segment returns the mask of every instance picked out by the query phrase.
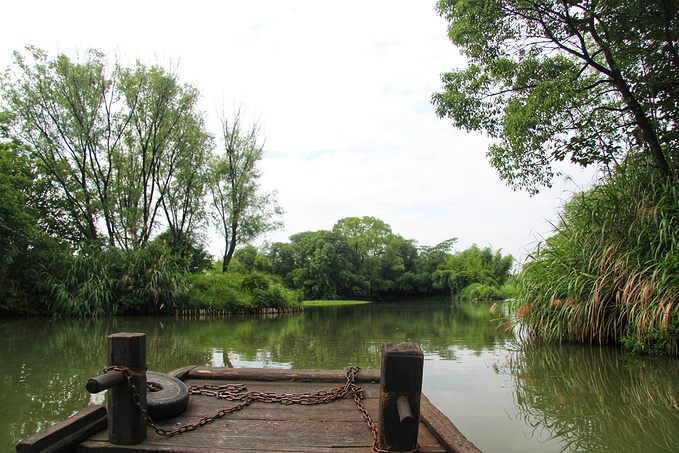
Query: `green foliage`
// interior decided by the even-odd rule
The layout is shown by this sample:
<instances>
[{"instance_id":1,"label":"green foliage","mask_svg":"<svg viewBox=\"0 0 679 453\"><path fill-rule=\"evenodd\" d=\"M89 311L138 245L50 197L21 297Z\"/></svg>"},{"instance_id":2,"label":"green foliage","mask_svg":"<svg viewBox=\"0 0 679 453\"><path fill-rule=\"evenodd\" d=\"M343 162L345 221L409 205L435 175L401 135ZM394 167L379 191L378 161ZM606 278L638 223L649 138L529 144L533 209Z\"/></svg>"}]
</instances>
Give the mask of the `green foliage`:
<instances>
[{"instance_id":1,"label":"green foliage","mask_svg":"<svg viewBox=\"0 0 679 453\"><path fill-rule=\"evenodd\" d=\"M146 243L152 236L159 212L165 212L167 221L173 230L186 233L202 216L201 170L212 138L205 132L201 115L197 110L198 91L189 85L181 85L176 75L158 66L148 67L138 62L134 68L125 68L117 63L110 64L102 52L90 49L75 61L62 53L52 59L41 49L28 47L29 58L15 51L14 63L2 76L2 106L8 113L9 129L18 140L31 146L39 164L40 176L50 184L59 196L61 212L77 232L75 248L83 241L91 244L106 242L110 246L129 249Z\"/></svg>"},{"instance_id":2,"label":"green foliage","mask_svg":"<svg viewBox=\"0 0 679 453\"><path fill-rule=\"evenodd\" d=\"M503 257L499 251L493 253L489 248L481 250L476 245L464 252L452 256L451 249L457 238L450 239L431 247L417 247L416 242L392 233L388 224L368 216L362 218L352 217L339 220L331 231L304 232L291 236L289 244L275 243L268 247L267 255L273 273L280 276L288 287L299 289L307 300L363 299L376 300L389 300L426 297L447 297L459 295L460 291L472 283L480 282L497 290L505 283L513 264L513 258L509 256ZM251 262L255 258L251 250L247 253Z\"/></svg>"},{"instance_id":3,"label":"green foliage","mask_svg":"<svg viewBox=\"0 0 679 453\"><path fill-rule=\"evenodd\" d=\"M244 112L238 109L232 122L223 114L222 119L222 139L225 153L211 160L209 184L214 223L224 240L223 272L228 272L228 267L237 247L266 233L281 228L282 224L278 219L284 212L278 204L275 192L262 192L259 181L261 175L258 165L263 155L263 143L260 143L260 126L255 122L249 128L244 125Z\"/></svg>"},{"instance_id":4,"label":"green foliage","mask_svg":"<svg viewBox=\"0 0 679 453\"><path fill-rule=\"evenodd\" d=\"M463 300L502 300L507 299L507 294L501 289L481 283L473 283L465 288L459 293L459 298Z\"/></svg>"},{"instance_id":5,"label":"green foliage","mask_svg":"<svg viewBox=\"0 0 679 453\"><path fill-rule=\"evenodd\" d=\"M271 277L265 274L255 271L247 273L241 275L241 287L250 291L253 291L257 289L262 290L267 290L271 285Z\"/></svg>"},{"instance_id":6,"label":"green foliage","mask_svg":"<svg viewBox=\"0 0 679 453\"><path fill-rule=\"evenodd\" d=\"M307 300L302 302L302 306L332 306L355 305L360 305L373 303L369 301L347 300Z\"/></svg>"},{"instance_id":7,"label":"green foliage","mask_svg":"<svg viewBox=\"0 0 679 453\"><path fill-rule=\"evenodd\" d=\"M17 140L8 138L6 125L0 123L0 203L0 314L44 314L45 295L40 293L41 283L38 275L43 266L51 266L63 254L68 252L68 246L62 238L75 238L71 226L61 215L60 206L61 200L58 194L53 191L48 181L38 176L38 162L33 158L30 148L22 144Z\"/></svg>"},{"instance_id":8,"label":"green foliage","mask_svg":"<svg viewBox=\"0 0 679 453\"><path fill-rule=\"evenodd\" d=\"M393 235L390 226L378 219L369 216L365 216L361 218L355 217L350 217L339 220L333 227L333 233L337 234L345 238L349 246L352 250L357 260L361 262L370 257L374 257L381 256L385 251Z\"/></svg>"},{"instance_id":9,"label":"green foliage","mask_svg":"<svg viewBox=\"0 0 679 453\"><path fill-rule=\"evenodd\" d=\"M676 324L679 317L679 199L679 187L670 180L661 180L631 165L621 167L606 183L587 192L574 196L566 206L552 236L535 251L530 262L524 268L518 285L519 296L515 305L534 335L553 341L568 340L609 342L620 341L632 349L645 351L662 350L679 353Z\"/></svg>"},{"instance_id":10,"label":"green foliage","mask_svg":"<svg viewBox=\"0 0 679 453\"><path fill-rule=\"evenodd\" d=\"M152 314L172 311L177 303L189 289L185 279L186 269L178 267L171 259L167 249L158 245L149 244L146 248L129 250L92 248L80 250L77 254L63 257L63 262L61 268L45 268L41 274L52 297L49 313L66 316L104 316L122 314Z\"/></svg>"},{"instance_id":11,"label":"green foliage","mask_svg":"<svg viewBox=\"0 0 679 453\"><path fill-rule=\"evenodd\" d=\"M633 155L642 157L666 177L675 172L679 136L675 133L679 112L675 101L679 92L679 59L676 47L679 4L662 0L643 2L621 2L614 0L580 3L549 1L533 2L526 0L439 0L438 13L449 21L449 37L468 60L468 67L442 75L444 91L432 95L438 116L452 118L454 126L471 131L484 131L495 140L487 151L492 163L509 185L536 193L544 186L549 186L556 173L551 163L567 160L583 165L596 164L608 166Z\"/></svg>"},{"instance_id":12,"label":"green foliage","mask_svg":"<svg viewBox=\"0 0 679 453\"><path fill-rule=\"evenodd\" d=\"M193 274L188 277L190 284L190 290L179 309L235 312L268 309L284 309L297 307L301 304L297 293L287 289L272 277L261 273L241 274L216 272L212 274Z\"/></svg>"},{"instance_id":13,"label":"green foliage","mask_svg":"<svg viewBox=\"0 0 679 453\"><path fill-rule=\"evenodd\" d=\"M302 233L292 236L291 240L298 246L301 260L298 268L293 271L293 279L296 287L301 289L307 299L339 299L341 294L350 286L355 277L351 252L346 241L342 241L339 235L326 231L320 231L315 233Z\"/></svg>"},{"instance_id":14,"label":"green foliage","mask_svg":"<svg viewBox=\"0 0 679 453\"><path fill-rule=\"evenodd\" d=\"M298 296L295 292L287 290L284 286L278 283L275 283L264 289L257 288L253 290L253 306L256 308L269 308L280 309L300 306L300 302Z\"/></svg>"},{"instance_id":15,"label":"green foliage","mask_svg":"<svg viewBox=\"0 0 679 453\"><path fill-rule=\"evenodd\" d=\"M464 289L473 284L480 284L487 288L493 288L497 291L508 279L513 265L513 257L509 255L503 257L500 251L493 253L490 248L481 249L475 244L466 250L447 257L445 264L439 265L434 275L434 288L445 288L454 296L462 293Z\"/></svg>"},{"instance_id":16,"label":"green foliage","mask_svg":"<svg viewBox=\"0 0 679 453\"><path fill-rule=\"evenodd\" d=\"M187 296L179 307L181 309L203 310L214 311L235 311L244 310L252 307L248 294L239 290L240 282L238 277L230 274L224 274L220 272L215 274L190 274L188 278L190 289Z\"/></svg>"},{"instance_id":17,"label":"green foliage","mask_svg":"<svg viewBox=\"0 0 679 453\"><path fill-rule=\"evenodd\" d=\"M161 246L166 246L170 253L169 259L174 262L178 267L186 267L192 273L197 273L206 270L212 266L212 257L205 249L204 244L194 237L193 233L183 234L179 239L171 230L167 230L154 238L153 242Z\"/></svg>"}]
</instances>

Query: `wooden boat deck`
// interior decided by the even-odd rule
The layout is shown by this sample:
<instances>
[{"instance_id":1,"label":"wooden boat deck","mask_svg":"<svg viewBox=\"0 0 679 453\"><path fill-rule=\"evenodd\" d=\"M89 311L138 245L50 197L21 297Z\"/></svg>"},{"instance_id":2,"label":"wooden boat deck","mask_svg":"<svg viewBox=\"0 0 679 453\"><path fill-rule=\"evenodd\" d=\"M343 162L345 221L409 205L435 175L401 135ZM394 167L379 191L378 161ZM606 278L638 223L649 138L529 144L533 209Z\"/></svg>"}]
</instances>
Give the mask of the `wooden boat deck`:
<instances>
[{"instance_id":1,"label":"wooden boat deck","mask_svg":"<svg viewBox=\"0 0 679 453\"><path fill-rule=\"evenodd\" d=\"M355 453L372 451L373 439L372 431L351 397L324 404L309 405L254 402L240 411L236 411L192 431L170 437L161 436L149 427L147 438L140 444L127 446L109 444L106 429L94 435L76 447L78 452L112 453L137 452L190 453L269 452L316 452ZM189 386L208 383L220 385L238 382L247 386L247 390L277 393L310 393L337 388L347 381L343 371L250 369L187 367L170 373L182 380ZM451 452L471 453L479 452L427 398L422 395L418 442L422 453ZM204 395L191 395L188 409L179 416L156 423L160 428L171 430L181 426L195 423L203 417L211 416L223 409L234 406L236 402ZM380 392L379 371L361 370L355 383L365 391L363 404L377 425Z\"/></svg>"}]
</instances>

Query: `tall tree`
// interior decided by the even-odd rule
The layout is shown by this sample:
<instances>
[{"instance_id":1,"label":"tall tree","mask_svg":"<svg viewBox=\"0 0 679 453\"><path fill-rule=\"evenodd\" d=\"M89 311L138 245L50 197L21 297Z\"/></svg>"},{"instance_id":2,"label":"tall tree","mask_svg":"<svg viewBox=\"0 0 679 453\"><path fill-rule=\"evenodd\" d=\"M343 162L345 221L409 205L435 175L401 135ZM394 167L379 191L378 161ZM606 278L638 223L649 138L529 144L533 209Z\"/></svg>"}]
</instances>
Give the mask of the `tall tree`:
<instances>
[{"instance_id":1,"label":"tall tree","mask_svg":"<svg viewBox=\"0 0 679 453\"><path fill-rule=\"evenodd\" d=\"M370 216L363 216L362 218L356 217L349 217L338 220L333 227L333 232L345 237L349 245L352 249L361 263L368 257L376 257L385 253L388 244L393 236L390 226L381 220Z\"/></svg>"},{"instance_id":2,"label":"tall tree","mask_svg":"<svg viewBox=\"0 0 679 453\"><path fill-rule=\"evenodd\" d=\"M263 156L263 142L260 142L260 126L256 121L248 126L244 124L244 111L239 108L231 121L223 114L221 118L224 153L214 158L211 168L211 179L209 185L212 197L213 218L224 239L223 272L227 272L229 264L237 246L271 231L282 227L282 223L277 218L284 213L278 204L275 192L262 192L259 181L261 175L258 165Z\"/></svg>"},{"instance_id":3,"label":"tall tree","mask_svg":"<svg viewBox=\"0 0 679 453\"><path fill-rule=\"evenodd\" d=\"M203 228L208 219L206 201L209 189L208 185L210 176L209 169L209 162L214 144L213 137L205 133L201 118L191 117L187 120L195 123L186 126L184 138L179 144L182 148L178 153L177 158L173 163L172 171L166 171L167 179L161 190L161 201L168 227L168 231L175 243L181 243L191 238L198 239ZM196 124L196 120L202 122Z\"/></svg>"},{"instance_id":4,"label":"tall tree","mask_svg":"<svg viewBox=\"0 0 679 453\"><path fill-rule=\"evenodd\" d=\"M112 173L112 157L114 148L121 145L123 133L128 118L121 117L116 121L114 107L118 101L112 91L112 82L102 54L96 51L88 51L82 63L75 63L63 54L51 61L43 50L31 47L32 64L23 56L16 51L13 69L9 67L3 79L3 99L6 110L13 113L12 124L16 136L33 147L46 172L55 182L68 202L69 213L81 236L88 241L95 241L99 238L98 221L107 203Z\"/></svg>"},{"instance_id":5,"label":"tall tree","mask_svg":"<svg viewBox=\"0 0 679 453\"><path fill-rule=\"evenodd\" d=\"M343 297L355 297L369 292L368 283L358 274L354 265L355 255L346 238L336 232L321 230L320 231L299 233L290 237L291 242L298 250L297 268L292 272L295 286L303 291L304 295L307 299L337 299Z\"/></svg>"},{"instance_id":6,"label":"tall tree","mask_svg":"<svg viewBox=\"0 0 679 453\"><path fill-rule=\"evenodd\" d=\"M679 3L665 0L586 0L574 1L552 0L439 0L437 11L449 21L449 36L468 60L468 67L443 74L444 91L433 95L438 115L452 119L454 126L472 131L484 131L497 141L487 150L491 162L510 185L535 193L551 182L556 173L551 164L568 159L582 165L597 164L606 166L620 160L643 156L665 178L675 173L677 164L679 105L675 102L679 94Z\"/></svg>"},{"instance_id":7,"label":"tall tree","mask_svg":"<svg viewBox=\"0 0 679 453\"><path fill-rule=\"evenodd\" d=\"M23 313L40 314L44 306L32 303L41 297L40 279L37 277L42 269L50 267L52 261L57 259L60 254L68 255L70 251L67 244L59 238L64 238L73 241L78 239L78 233L61 210L63 206L63 202L49 180L39 176L39 166L29 147L10 137L4 122L5 115L0 113L0 201L0 283L0 315L6 312L12 314Z\"/></svg>"},{"instance_id":8,"label":"tall tree","mask_svg":"<svg viewBox=\"0 0 679 453\"><path fill-rule=\"evenodd\" d=\"M197 110L198 91L190 85L180 85L176 74L157 66L147 67L139 63L133 68L123 68L117 63L110 64L100 51L90 50L74 61L62 53L52 60L41 48L29 47L30 59L15 51L15 62L2 77L2 101L6 111L13 113L12 128L15 136L32 146L46 177L55 182L67 204L67 210L80 235L88 242L106 241L111 245L127 248L147 242L156 223L164 194L169 193L181 159L196 147L203 147L206 135L202 130L202 116Z\"/></svg>"}]
</instances>

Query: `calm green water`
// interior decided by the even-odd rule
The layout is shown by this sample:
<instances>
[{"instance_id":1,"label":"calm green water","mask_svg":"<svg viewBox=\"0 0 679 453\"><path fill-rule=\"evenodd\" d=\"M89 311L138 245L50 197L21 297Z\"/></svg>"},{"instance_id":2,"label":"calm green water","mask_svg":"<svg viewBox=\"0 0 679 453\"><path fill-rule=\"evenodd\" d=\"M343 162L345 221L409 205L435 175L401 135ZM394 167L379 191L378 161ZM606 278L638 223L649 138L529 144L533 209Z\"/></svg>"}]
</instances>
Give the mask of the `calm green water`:
<instances>
[{"instance_id":1,"label":"calm green water","mask_svg":"<svg viewBox=\"0 0 679 453\"><path fill-rule=\"evenodd\" d=\"M67 417L96 400L83 389L88 378L98 374L105 365L105 336L117 332L142 332L147 334L147 355L150 370L165 372L190 364L221 366L342 369L355 364L367 369L379 369L382 342L417 341L425 351L424 392L483 452L670 452L679 451L679 362L673 359L636 357L613 347L583 346L528 347L498 330L489 313L489 303L457 305L377 305L307 308L302 314L268 318L238 318L203 320L176 320L172 318L122 318L98 320L0 320L0 452L12 452L16 441Z\"/></svg>"}]
</instances>

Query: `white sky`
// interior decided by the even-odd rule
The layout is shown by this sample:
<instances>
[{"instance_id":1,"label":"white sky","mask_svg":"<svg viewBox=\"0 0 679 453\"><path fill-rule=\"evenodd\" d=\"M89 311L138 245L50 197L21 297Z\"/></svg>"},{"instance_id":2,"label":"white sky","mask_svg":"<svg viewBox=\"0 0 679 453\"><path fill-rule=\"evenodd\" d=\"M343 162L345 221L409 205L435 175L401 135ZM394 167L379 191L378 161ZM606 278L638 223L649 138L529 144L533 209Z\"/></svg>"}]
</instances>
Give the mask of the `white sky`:
<instances>
[{"instance_id":1,"label":"white sky","mask_svg":"<svg viewBox=\"0 0 679 453\"><path fill-rule=\"evenodd\" d=\"M441 90L440 74L465 64L446 35L446 22L435 14L435 0L346 0L341 2L277 0L161 1L22 0L4 4L0 41L0 65L4 68L11 62L11 53L31 43L55 55L58 50L74 57L78 49L99 48L112 58L116 55L131 65L136 58L146 63L177 63L181 81L196 85L204 93L202 108L211 120L213 134L218 135L217 109L243 104L252 118L260 117L266 140L262 184L267 190L276 189L285 212L285 229L265 238L272 241L285 241L294 233L331 228L339 218L370 215L389 223L393 232L422 245L433 245L452 237L460 238L454 250L463 250L474 243L502 250L522 260L537 240L550 234L549 221L556 219L558 206L577 187L562 177L552 189L532 198L505 185L485 157L488 140L479 134L471 135L454 129L447 120L438 119L430 102L432 93ZM582 189L590 183L592 173L569 167L566 172ZM219 239L209 248L214 255L224 252Z\"/></svg>"}]
</instances>

